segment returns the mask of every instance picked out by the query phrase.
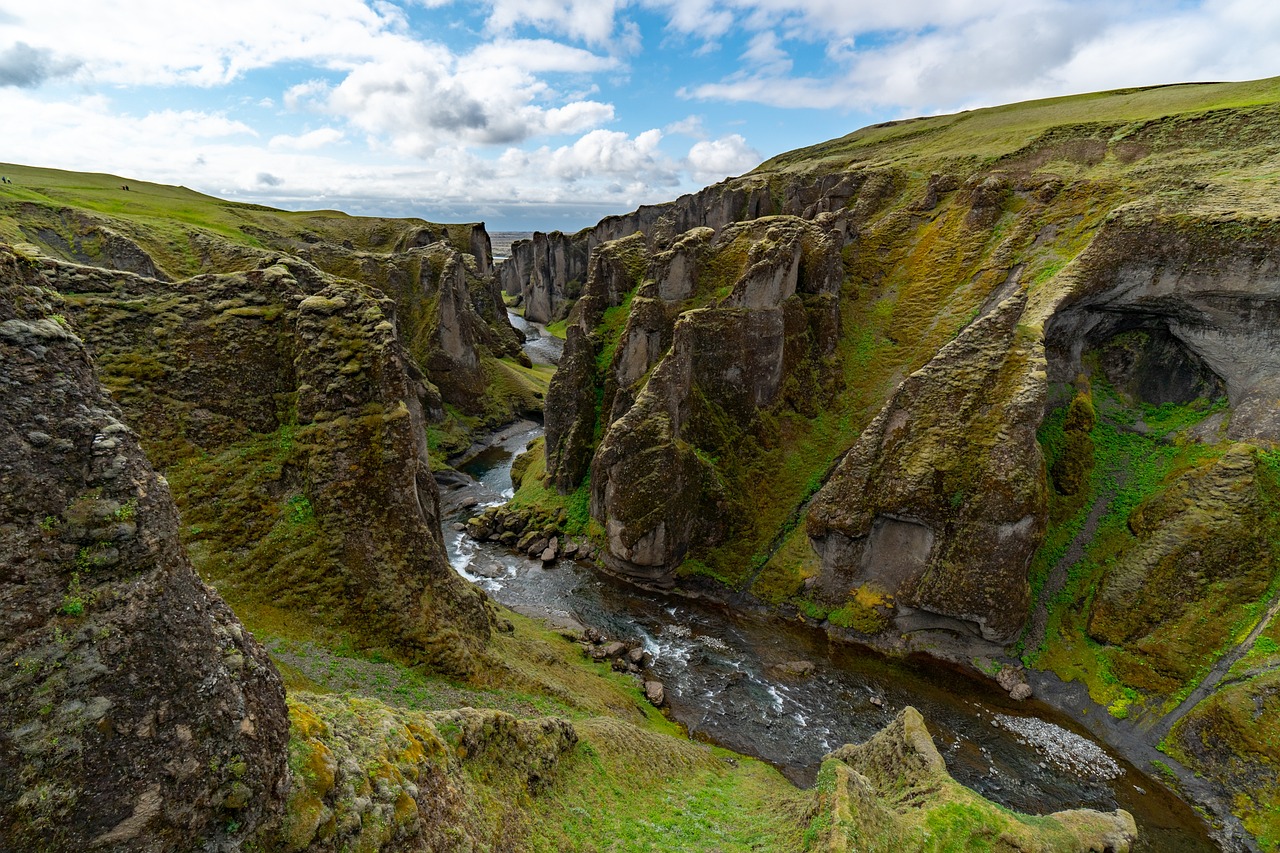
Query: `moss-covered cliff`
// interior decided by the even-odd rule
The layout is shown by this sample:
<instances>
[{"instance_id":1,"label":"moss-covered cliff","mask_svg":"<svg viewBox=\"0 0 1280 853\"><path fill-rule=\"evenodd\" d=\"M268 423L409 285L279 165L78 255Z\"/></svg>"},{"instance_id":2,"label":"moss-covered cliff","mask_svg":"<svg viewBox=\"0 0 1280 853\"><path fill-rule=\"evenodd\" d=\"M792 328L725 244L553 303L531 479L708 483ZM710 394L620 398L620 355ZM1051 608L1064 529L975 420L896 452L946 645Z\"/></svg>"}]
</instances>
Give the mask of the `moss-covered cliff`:
<instances>
[{"instance_id":1,"label":"moss-covered cliff","mask_svg":"<svg viewBox=\"0 0 1280 853\"><path fill-rule=\"evenodd\" d=\"M991 831L1027 850L1127 849L1133 830L1127 814L1019 818L953 785L937 760L920 779L854 778L859 795L888 806L863 815L835 790L800 792L765 764L691 742L643 698L639 684L591 658L572 640L497 607L450 570L441 547L437 488L430 469L428 413L443 407L464 430L532 404L536 388L520 383L495 294L482 260L440 240L378 253L307 240L294 251L268 250L191 231L178 211L148 213L156 232L78 214L62 243L40 230L48 210L21 208L6 224L41 242L0 248L0 482L0 687L0 849L598 850L603 840L647 849L658 836L689 850L801 850L817 844L844 849L848 831L900 848L903 828L923 823L957 844L980 843ZM792 252L780 266L766 254L746 257L754 276L716 309L731 344L719 361L698 366L708 400L735 413L792 392L764 360L753 392L743 397L728 375L761 310L779 358L802 361L820 349L835 261L825 240L798 220L778 220L765 235ZM646 372L641 330L622 327L639 269L624 245L612 257L594 319L582 302L583 328L614 323L627 342L617 359ZM110 228L159 259L165 234L180 233L232 265L185 268L94 243ZM858 768L933 749L915 716L841 764ZM941 785L965 808L918 800L919 792ZM507 397L477 391L480 376L508 389ZM93 193L116 193L97 176L82 177ZM629 384L609 408L632 409ZM158 197L190 201L186 191L157 188ZM707 273L717 300L726 278ZM33 191L12 190L24 206ZM693 339L692 353L715 342Z\"/></svg>"},{"instance_id":2,"label":"moss-covered cliff","mask_svg":"<svg viewBox=\"0 0 1280 853\"><path fill-rule=\"evenodd\" d=\"M588 255L580 305L598 293L627 228L648 261L631 279L635 295L607 317L572 308L569 368L556 378L548 399L573 402L550 412L545 470L562 493L591 492L591 525L612 569L645 580L747 594L845 638L900 650L1028 664L1086 684L1092 697L1143 739L1219 783L1215 805L1224 821L1233 810L1262 844L1273 844L1276 752L1259 727L1269 701L1277 574L1273 468L1280 289L1280 211L1273 198L1275 158L1280 155L1280 81L1159 87L1048 100L882 125L774 158L747 175L545 245ZM742 299L764 268L790 269L799 271L780 301ZM536 301L540 280L531 277L506 290ZM781 230L807 234L802 251Z\"/></svg>"}]
</instances>

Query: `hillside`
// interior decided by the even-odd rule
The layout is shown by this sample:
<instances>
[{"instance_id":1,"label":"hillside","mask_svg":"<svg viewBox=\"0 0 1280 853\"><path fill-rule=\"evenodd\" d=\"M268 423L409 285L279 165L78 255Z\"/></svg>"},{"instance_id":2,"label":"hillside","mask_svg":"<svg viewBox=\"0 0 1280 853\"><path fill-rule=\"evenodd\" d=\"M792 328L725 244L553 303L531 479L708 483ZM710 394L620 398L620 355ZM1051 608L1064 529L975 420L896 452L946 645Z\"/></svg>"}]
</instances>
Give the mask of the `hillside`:
<instances>
[{"instance_id":1,"label":"hillside","mask_svg":"<svg viewBox=\"0 0 1280 853\"><path fill-rule=\"evenodd\" d=\"M547 446L512 505L537 514L562 505L576 531L597 538L610 571L644 582L754 604L824 627L834 638L901 653L922 652L988 672L1002 669L1080 714L1080 719L1169 773L1229 825L1236 819L1267 850L1279 836L1280 756L1265 721L1278 710L1277 437L1280 224L1274 191L1280 160L1280 78L1245 83L1182 85L1075 96L881 125L773 158L751 173L570 235L535 235L499 270L506 292L544 320L566 320L566 357L548 392Z\"/></svg>"}]
</instances>

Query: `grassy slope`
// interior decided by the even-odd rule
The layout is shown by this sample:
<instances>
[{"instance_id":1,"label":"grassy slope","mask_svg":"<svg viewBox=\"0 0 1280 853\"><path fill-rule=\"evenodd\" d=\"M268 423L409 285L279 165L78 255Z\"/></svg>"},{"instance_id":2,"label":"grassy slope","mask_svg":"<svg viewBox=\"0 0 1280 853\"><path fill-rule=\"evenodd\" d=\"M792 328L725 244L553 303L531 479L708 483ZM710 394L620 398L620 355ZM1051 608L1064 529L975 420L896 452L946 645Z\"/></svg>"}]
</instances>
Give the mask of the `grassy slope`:
<instances>
[{"instance_id":1,"label":"grassy slope","mask_svg":"<svg viewBox=\"0 0 1280 853\"><path fill-rule=\"evenodd\" d=\"M977 162L992 162L1028 145L1048 129L1064 126L1098 124L1138 125L1173 115L1272 105L1280 100L1280 77L1236 83L1172 85L1094 93L1023 102L948 115L909 120L867 127L838 139L778 155L757 167L756 174L787 170L830 170L853 164L864 166L878 165L927 166L968 157Z\"/></svg>"},{"instance_id":2,"label":"grassy slope","mask_svg":"<svg viewBox=\"0 0 1280 853\"><path fill-rule=\"evenodd\" d=\"M18 228L32 217L29 205L55 212L65 209L90 214L142 246L165 272L176 278L209 271L188 240L192 233L208 234L236 245L255 248L271 248L270 243L285 245L306 235L338 242L349 239L357 247L372 252L389 251L406 232L433 225L424 220L356 217L334 210L290 212L253 204L226 201L182 187L175 187L97 173L82 173L12 164L0 164L0 171L14 183L0 186L0 239L16 244L32 241ZM460 251L468 251L465 226L434 226L435 230L447 228Z\"/></svg>"},{"instance_id":3,"label":"grassy slope","mask_svg":"<svg viewBox=\"0 0 1280 853\"><path fill-rule=\"evenodd\" d=\"M504 790L502 779L477 778L480 832L495 817L482 812L518 804L524 824L522 850L648 849L654 839L679 840L680 850L796 850L810 799L765 764L692 742L641 697L635 682L586 657L576 645L518 614L502 611L515 630L493 638L490 666L470 684L450 681L399 665L386 650L357 653L339 637L317 635L308 624L256 623L253 611L243 613L247 624L267 645L286 676L286 684L297 705L315 710L317 694L349 699L366 698L404 712L431 712L463 707L496 709L527 720L552 715L573 720L581 741L548 788L533 799Z\"/></svg>"}]
</instances>

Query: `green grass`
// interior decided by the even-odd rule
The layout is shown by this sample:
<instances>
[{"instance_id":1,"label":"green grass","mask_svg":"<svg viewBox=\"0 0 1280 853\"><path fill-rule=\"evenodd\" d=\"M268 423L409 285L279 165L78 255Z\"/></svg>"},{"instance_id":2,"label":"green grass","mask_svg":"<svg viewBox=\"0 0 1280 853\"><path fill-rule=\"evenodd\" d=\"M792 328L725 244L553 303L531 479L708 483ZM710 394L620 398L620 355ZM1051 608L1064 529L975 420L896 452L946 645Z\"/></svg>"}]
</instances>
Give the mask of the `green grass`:
<instances>
[{"instance_id":1,"label":"green grass","mask_svg":"<svg viewBox=\"0 0 1280 853\"><path fill-rule=\"evenodd\" d=\"M641 732L625 732L604 719L578 727L582 738L569 765L545 798L535 801L535 827L524 848L536 851L585 850L652 851L784 851L800 849L800 821L810 798L793 788L769 766L722 751L680 742L665 742Z\"/></svg>"},{"instance_id":2,"label":"green grass","mask_svg":"<svg viewBox=\"0 0 1280 853\"><path fill-rule=\"evenodd\" d=\"M210 235L227 244L254 249L273 248L295 251L305 234L338 243L347 240L360 249L378 252L392 251L408 234L426 226L445 234L460 251L468 251L469 226L436 226L423 220L355 217L334 210L289 212L252 204L230 202L181 187L168 186L109 174L73 172L15 164L0 164L0 168L14 183L0 186L0 238L14 244L33 242L18 226L45 226L72 243L78 235L73 226L62 221L59 212L67 207L81 211L141 246L164 272L177 279L203 272L250 268L254 263L236 258L234 252L215 246L209 256L191 243L191 235ZM45 244L43 250L58 256L60 249ZM219 265L211 271L209 262Z\"/></svg>"},{"instance_id":3,"label":"green grass","mask_svg":"<svg viewBox=\"0 0 1280 853\"><path fill-rule=\"evenodd\" d=\"M966 158L985 164L1028 146L1051 129L1062 126L1106 127L1102 140L1120 142L1141 130L1145 124L1175 114L1198 116L1217 110L1268 107L1280 102L1280 77L1239 83L1178 85L1085 94L1024 102L956 114L916 119L865 128L841 138L779 155L757 167L756 174L785 169L812 169L820 163L825 169L844 163L923 168L931 161Z\"/></svg>"}]
</instances>

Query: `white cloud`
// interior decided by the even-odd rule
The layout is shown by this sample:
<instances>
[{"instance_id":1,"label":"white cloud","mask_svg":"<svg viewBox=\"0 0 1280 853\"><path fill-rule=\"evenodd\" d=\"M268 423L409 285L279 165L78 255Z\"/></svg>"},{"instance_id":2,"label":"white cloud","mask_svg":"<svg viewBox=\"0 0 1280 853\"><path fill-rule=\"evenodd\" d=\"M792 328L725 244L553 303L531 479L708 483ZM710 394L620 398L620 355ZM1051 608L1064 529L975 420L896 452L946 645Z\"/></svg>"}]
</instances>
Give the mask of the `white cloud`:
<instances>
[{"instance_id":1,"label":"white cloud","mask_svg":"<svg viewBox=\"0 0 1280 853\"><path fill-rule=\"evenodd\" d=\"M620 63L614 57L598 55L590 51L546 39L500 39L476 47L472 52L460 58L458 64L460 71L465 71L497 67L513 68L529 72L562 72L587 73L618 69Z\"/></svg>"},{"instance_id":2,"label":"white cloud","mask_svg":"<svg viewBox=\"0 0 1280 853\"><path fill-rule=\"evenodd\" d=\"M382 4L375 9L358 0L221 0L217 3L182 3L179 9L150 0L115 0L111 3L85 3L80 0L44 0L38 12L19 21L0 22L0 43L19 38L37 50L56 51L58 56L81 64L81 78L112 85L222 85L251 70L291 61L310 61L337 68L376 54L385 37L404 28L403 16L396 7Z\"/></svg>"},{"instance_id":3,"label":"white cloud","mask_svg":"<svg viewBox=\"0 0 1280 853\"><path fill-rule=\"evenodd\" d=\"M147 114L136 122L138 130L158 138L201 140L240 135L257 136L257 132L242 122L229 119L223 115L190 110L177 111L164 110Z\"/></svg>"},{"instance_id":4,"label":"white cloud","mask_svg":"<svg viewBox=\"0 0 1280 853\"><path fill-rule=\"evenodd\" d=\"M669 185L676 181L676 165L663 156L658 147L663 133L655 128L632 137L625 133L616 131L596 130L586 134L573 143L550 152L547 163L553 175L570 182L586 178L606 176Z\"/></svg>"},{"instance_id":5,"label":"white cloud","mask_svg":"<svg viewBox=\"0 0 1280 853\"><path fill-rule=\"evenodd\" d=\"M379 58L356 67L333 88L312 86L286 95L286 102L342 117L361 130L387 141L394 150L411 156L428 156L442 146L459 144L484 145L510 145L535 137L577 133L613 120L614 108L609 104L584 99L550 107L542 102L557 99L553 89L518 64L490 64L471 56L456 59L439 45L404 43ZM566 52L561 58L577 56Z\"/></svg>"},{"instance_id":6,"label":"white cloud","mask_svg":"<svg viewBox=\"0 0 1280 853\"><path fill-rule=\"evenodd\" d=\"M643 5L656 9L668 16L668 28L683 33L697 36L709 41L727 34L734 24L734 14L730 9L718 8L717 0L643 0Z\"/></svg>"},{"instance_id":7,"label":"white cloud","mask_svg":"<svg viewBox=\"0 0 1280 853\"><path fill-rule=\"evenodd\" d=\"M989 0L934 2L907 0L891 4L834 0L724 0L722 8L733 9L738 25L756 31L740 67L717 82L682 88L681 96L710 100L752 102L780 108L891 110L904 116L1085 91L1181 81L1246 79L1271 75L1280 26L1280 5L1266 0L1207 0L1196 6L1157 9L1136 0L1106 1L1025 0L1017 4ZM823 76L790 75L781 43L789 38L819 42L835 70Z\"/></svg>"},{"instance_id":8,"label":"white cloud","mask_svg":"<svg viewBox=\"0 0 1280 853\"><path fill-rule=\"evenodd\" d=\"M619 0L489 0L490 11L487 25L492 32L507 33L522 25L530 25L552 30L592 44L605 44L614 33L616 12L622 4Z\"/></svg>"},{"instance_id":9,"label":"white cloud","mask_svg":"<svg viewBox=\"0 0 1280 853\"><path fill-rule=\"evenodd\" d=\"M271 138L268 144L270 148L300 151L315 150L342 140L345 135L342 131L326 127L295 136L285 134L277 135Z\"/></svg>"},{"instance_id":10,"label":"white cloud","mask_svg":"<svg viewBox=\"0 0 1280 853\"><path fill-rule=\"evenodd\" d=\"M708 183L721 180L727 177L739 175L755 167L764 159L760 153L749 145L740 134L732 134L719 139L699 141L692 146L687 157L688 168L693 177L699 182Z\"/></svg>"},{"instance_id":11,"label":"white cloud","mask_svg":"<svg viewBox=\"0 0 1280 853\"><path fill-rule=\"evenodd\" d=\"M699 115L690 115L668 125L664 128L664 132L669 135L685 135L700 139L705 138L707 134L703 122L703 117Z\"/></svg>"},{"instance_id":12,"label":"white cloud","mask_svg":"<svg viewBox=\"0 0 1280 853\"><path fill-rule=\"evenodd\" d=\"M772 75L783 75L790 71L793 64L788 55L782 48L774 31L765 31L756 34L751 40L741 57L757 74Z\"/></svg>"}]
</instances>

